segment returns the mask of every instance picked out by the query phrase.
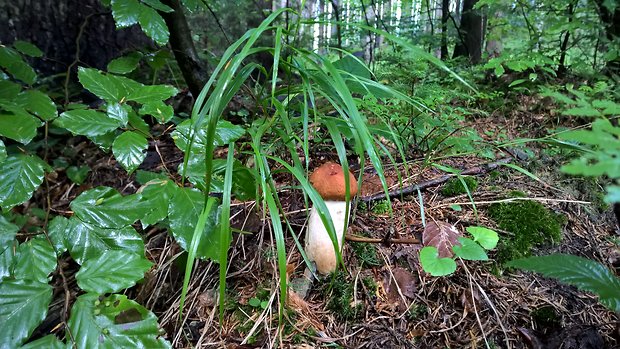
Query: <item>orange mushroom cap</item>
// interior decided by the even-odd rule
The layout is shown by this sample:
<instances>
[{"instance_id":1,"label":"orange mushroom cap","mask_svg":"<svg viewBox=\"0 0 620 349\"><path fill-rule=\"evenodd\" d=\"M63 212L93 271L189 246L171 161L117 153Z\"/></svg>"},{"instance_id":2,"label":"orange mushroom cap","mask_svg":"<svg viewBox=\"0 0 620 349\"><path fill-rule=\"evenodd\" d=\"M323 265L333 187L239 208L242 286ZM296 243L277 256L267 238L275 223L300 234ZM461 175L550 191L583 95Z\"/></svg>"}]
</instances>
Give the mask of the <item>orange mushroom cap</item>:
<instances>
[{"instance_id":1,"label":"orange mushroom cap","mask_svg":"<svg viewBox=\"0 0 620 349\"><path fill-rule=\"evenodd\" d=\"M324 200L341 201L345 201L346 190L344 172L341 166L332 162L327 162L314 170L310 177L310 182ZM349 193L351 198L357 194L357 182L353 174L348 171L349 177Z\"/></svg>"}]
</instances>

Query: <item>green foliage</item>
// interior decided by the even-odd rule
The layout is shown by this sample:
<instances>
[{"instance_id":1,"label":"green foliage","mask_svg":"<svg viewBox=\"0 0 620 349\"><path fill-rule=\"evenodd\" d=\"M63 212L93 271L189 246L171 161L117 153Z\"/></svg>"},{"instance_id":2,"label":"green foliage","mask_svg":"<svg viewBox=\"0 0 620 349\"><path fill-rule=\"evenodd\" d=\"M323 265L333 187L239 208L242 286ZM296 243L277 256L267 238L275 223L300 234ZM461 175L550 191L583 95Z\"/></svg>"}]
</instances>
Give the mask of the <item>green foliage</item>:
<instances>
[{"instance_id":1,"label":"green foliage","mask_svg":"<svg viewBox=\"0 0 620 349\"><path fill-rule=\"evenodd\" d=\"M441 191L442 195L449 197L465 194L468 192L462 182L457 178L452 178L446 182L443 187ZM470 176L464 176L462 178L470 192L473 193L477 189L478 185L477 181L474 177Z\"/></svg>"},{"instance_id":2,"label":"green foliage","mask_svg":"<svg viewBox=\"0 0 620 349\"><path fill-rule=\"evenodd\" d=\"M555 329L561 326L561 320L554 308L548 305L537 308L531 311L530 315L534 324L536 329L546 331Z\"/></svg>"},{"instance_id":3,"label":"green foliage","mask_svg":"<svg viewBox=\"0 0 620 349\"><path fill-rule=\"evenodd\" d=\"M356 256L360 261L362 266L377 266L381 265L381 260L377 257L377 252L373 244L367 243L355 242L351 242L350 244Z\"/></svg>"},{"instance_id":4,"label":"green foliage","mask_svg":"<svg viewBox=\"0 0 620 349\"><path fill-rule=\"evenodd\" d=\"M381 200L377 202L372 206L372 213L379 215L383 215L389 212L390 212L391 202L388 200Z\"/></svg>"},{"instance_id":5,"label":"green foliage","mask_svg":"<svg viewBox=\"0 0 620 349\"><path fill-rule=\"evenodd\" d=\"M620 312L620 279L611 271L600 263L591 260L576 256L563 254L555 254L553 255L532 257L510 261L505 265L512 267L540 273L545 276L557 279L562 282L575 286L582 290L594 293L599 296L599 301L608 308L616 312Z\"/></svg>"},{"instance_id":6,"label":"green foliage","mask_svg":"<svg viewBox=\"0 0 620 349\"><path fill-rule=\"evenodd\" d=\"M483 261L489 259L484 249L489 250L495 248L499 239L497 233L490 229L482 227L468 227L467 230L473 236L473 240L465 237L458 237L458 243L452 246L453 257L440 257L437 247L433 246L426 246L421 249L419 256L420 262L424 270L434 276L444 276L452 274L457 270L456 258L475 261L478 260Z\"/></svg>"},{"instance_id":7,"label":"green foliage","mask_svg":"<svg viewBox=\"0 0 620 349\"><path fill-rule=\"evenodd\" d=\"M564 222L564 217L550 211L541 204L535 201L526 200L516 202L492 204L488 210L489 217L497 223L499 228L512 234L503 236L498 246L497 260L501 264L513 259L530 256L532 248L544 244L557 243L561 240L562 234L562 226Z\"/></svg>"}]
</instances>

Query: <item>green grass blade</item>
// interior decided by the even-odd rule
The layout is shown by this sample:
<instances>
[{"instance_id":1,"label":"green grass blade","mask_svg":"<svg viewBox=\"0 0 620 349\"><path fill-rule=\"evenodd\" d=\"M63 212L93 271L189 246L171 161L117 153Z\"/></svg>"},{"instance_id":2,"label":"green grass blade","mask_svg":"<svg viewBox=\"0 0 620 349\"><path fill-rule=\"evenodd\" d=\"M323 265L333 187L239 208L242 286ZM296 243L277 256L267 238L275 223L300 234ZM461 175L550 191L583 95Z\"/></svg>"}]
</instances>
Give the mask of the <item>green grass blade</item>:
<instances>
[{"instance_id":1,"label":"green grass blade","mask_svg":"<svg viewBox=\"0 0 620 349\"><path fill-rule=\"evenodd\" d=\"M226 290L226 280L228 260L228 251L231 242L230 219L230 211L234 158L234 142L229 144L224 181L222 205L220 223L220 237L219 235L220 248L219 265L220 263L219 284L219 310L220 322L223 321Z\"/></svg>"}]
</instances>

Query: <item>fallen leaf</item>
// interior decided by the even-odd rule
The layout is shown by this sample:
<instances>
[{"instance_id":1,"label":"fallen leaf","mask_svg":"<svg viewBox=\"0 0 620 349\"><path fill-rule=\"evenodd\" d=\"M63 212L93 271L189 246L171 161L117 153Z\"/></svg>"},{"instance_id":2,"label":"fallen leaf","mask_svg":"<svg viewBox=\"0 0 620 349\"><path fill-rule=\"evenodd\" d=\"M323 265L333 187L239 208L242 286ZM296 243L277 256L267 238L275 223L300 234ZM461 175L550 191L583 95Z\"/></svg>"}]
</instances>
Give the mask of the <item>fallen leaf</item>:
<instances>
[{"instance_id":1,"label":"fallen leaf","mask_svg":"<svg viewBox=\"0 0 620 349\"><path fill-rule=\"evenodd\" d=\"M446 222L439 222L431 222L427 224L423 234L423 242L424 246L435 246L438 250L439 258L448 258L453 256L452 245L459 245L458 238L462 236L462 233L457 230L454 226Z\"/></svg>"}]
</instances>

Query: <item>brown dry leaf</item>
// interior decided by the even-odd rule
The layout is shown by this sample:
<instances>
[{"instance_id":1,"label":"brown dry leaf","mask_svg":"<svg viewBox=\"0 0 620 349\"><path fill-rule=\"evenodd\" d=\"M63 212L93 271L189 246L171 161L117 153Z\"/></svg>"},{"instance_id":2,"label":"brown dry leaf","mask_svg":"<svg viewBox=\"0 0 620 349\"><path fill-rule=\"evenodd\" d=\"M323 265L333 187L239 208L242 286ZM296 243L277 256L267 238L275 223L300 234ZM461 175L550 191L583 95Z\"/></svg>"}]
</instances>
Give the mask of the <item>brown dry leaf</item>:
<instances>
[{"instance_id":1,"label":"brown dry leaf","mask_svg":"<svg viewBox=\"0 0 620 349\"><path fill-rule=\"evenodd\" d=\"M472 294L471 289L467 288L461 293L460 300L466 312L473 311L474 309L474 304L478 310L479 308L480 310L480 301L479 292L476 290L474 290L473 295L473 300L472 298Z\"/></svg>"},{"instance_id":2,"label":"brown dry leaf","mask_svg":"<svg viewBox=\"0 0 620 349\"><path fill-rule=\"evenodd\" d=\"M401 267L397 267L392 270L393 278L388 274L385 284L387 284L387 293L388 301L392 303L398 303L399 311L404 311L407 305L403 304L403 300L399 292L399 288L403 296L410 298L415 298L416 289L415 278L413 274L406 269Z\"/></svg>"},{"instance_id":3,"label":"brown dry leaf","mask_svg":"<svg viewBox=\"0 0 620 349\"><path fill-rule=\"evenodd\" d=\"M446 222L430 222L426 227L423 233L423 244L426 246L433 246L437 248L440 258L448 257L448 258L453 256L452 247L454 245L458 245L458 237L462 237L462 233L457 230L454 226Z\"/></svg>"}]
</instances>

